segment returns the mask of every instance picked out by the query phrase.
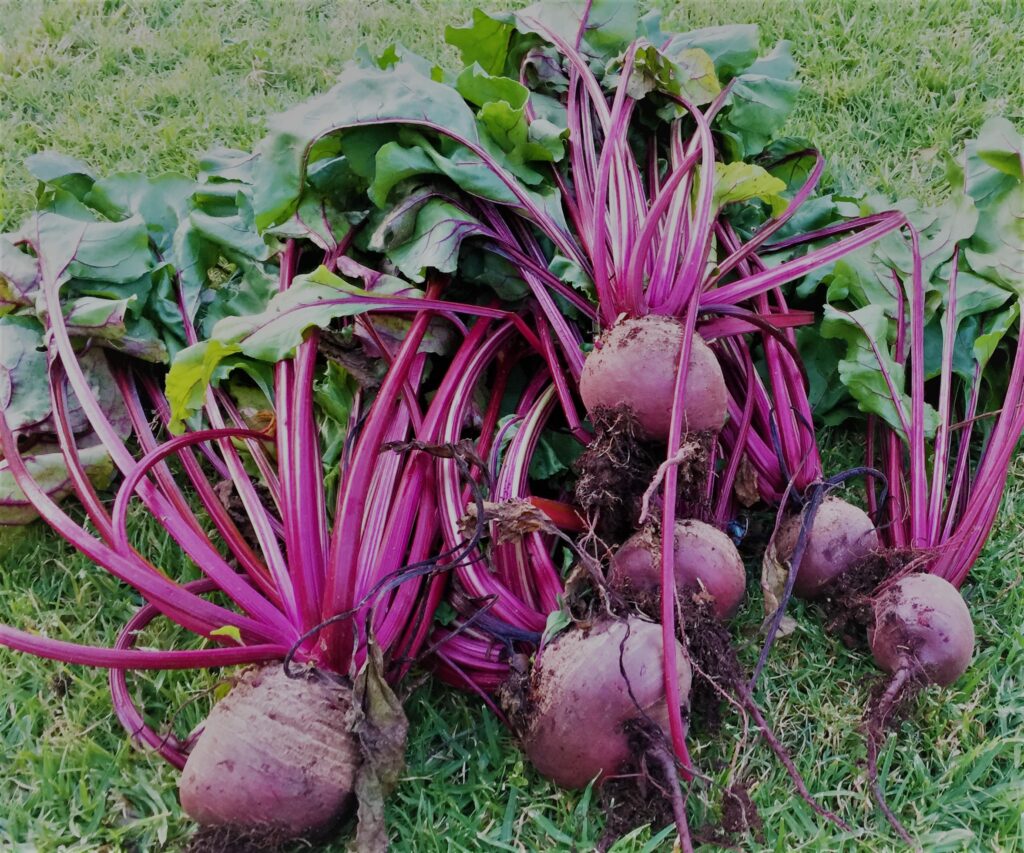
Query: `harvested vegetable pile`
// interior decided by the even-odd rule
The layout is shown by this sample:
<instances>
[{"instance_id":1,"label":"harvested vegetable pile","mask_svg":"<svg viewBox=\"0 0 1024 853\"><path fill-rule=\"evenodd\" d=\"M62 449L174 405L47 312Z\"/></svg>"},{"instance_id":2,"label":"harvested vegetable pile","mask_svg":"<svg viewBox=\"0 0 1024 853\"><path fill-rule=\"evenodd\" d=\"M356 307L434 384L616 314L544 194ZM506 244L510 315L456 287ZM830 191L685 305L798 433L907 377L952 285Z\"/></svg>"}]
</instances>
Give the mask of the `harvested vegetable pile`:
<instances>
[{"instance_id":1,"label":"harvested vegetable pile","mask_svg":"<svg viewBox=\"0 0 1024 853\"><path fill-rule=\"evenodd\" d=\"M824 157L811 143L780 134L799 90L787 43L762 51L756 27L735 26L672 34L628 3L597 0L485 15L446 33L464 66L451 72L399 46L349 62L332 89L276 117L254 152L214 149L196 175L95 174L86 164L49 152L27 162L39 185L37 211L0 242L0 522L22 525L36 516L143 601L113 642L73 644L17 626L0 626L0 644L46 658L109 669L112 706L135 741L181 769L180 805L200 825L195 850L326 839L356 813L358 849L384 849L383 802L400 777L408 725L396 689L414 669L478 696L512 731L536 770L564 788L597 788L607 818L602 849L643 824L674 824L680 847L761 839L765 829L748 793L761 741L815 814L847 833L857 830L804 781L766 709L772 697L759 678L772 651L796 626L786 609L794 593L885 672L864 715L868 786L900 840L916 844L886 800L877 758L895 719L925 685L952 685L969 667L977 637L960 591L991 530L1024 423L1024 352L1019 349L1024 268L1024 142L1009 121L992 119L949 168L950 200L934 210L823 187ZM230 688L193 732L174 732L173 709L141 708L128 681L132 670L231 667ZM132 539L130 512L148 513L196 568L200 580L171 575L152 542ZM866 449L861 466L828 472L816 424L845 425ZM725 775L694 760L691 745L727 737L726 717L761 738L739 740ZM733 619L749 604L749 564L760 564L764 639L733 635ZM148 648L140 639L158 618L179 626L177 648ZM687 796L700 785L720 810L693 827Z\"/></svg>"}]
</instances>

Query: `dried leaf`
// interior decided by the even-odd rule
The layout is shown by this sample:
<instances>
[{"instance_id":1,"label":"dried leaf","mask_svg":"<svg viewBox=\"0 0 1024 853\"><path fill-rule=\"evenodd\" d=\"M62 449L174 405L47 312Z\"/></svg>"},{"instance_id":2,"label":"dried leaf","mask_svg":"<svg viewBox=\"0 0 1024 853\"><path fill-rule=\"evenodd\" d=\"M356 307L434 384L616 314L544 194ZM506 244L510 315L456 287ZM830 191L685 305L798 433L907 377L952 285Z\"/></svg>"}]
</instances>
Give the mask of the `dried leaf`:
<instances>
[{"instance_id":1,"label":"dried leaf","mask_svg":"<svg viewBox=\"0 0 1024 853\"><path fill-rule=\"evenodd\" d=\"M760 502L761 498L758 486L757 473L747 454L743 454L740 461L734 483L734 492L738 501L745 507L749 508Z\"/></svg>"},{"instance_id":2,"label":"dried leaf","mask_svg":"<svg viewBox=\"0 0 1024 853\"><path fill-rule=\"evenodd\" d=\"M497 545L517 540L531 533L540 532L556 534L558 531L547 514L526 500L514 499L500 502L483 501L484 521L493 525L493 534ZM468 538L475 531L477 524L477 508L475 504L469 506L460 523L461 532Z\"/></svg>"},{"instance_id":3,"label":"dried leaf","mask_svg":"<svg viewBox=\"0 0 1024 853\"><path fill-rule=\"evenodd\" d=\"M362 762L356 776L355 791L358 803L358 820L356 836L349 848L357 853L378 853L388 849L388 838L384 815L385 800L397 784L404 769L408 722L400 701L384 678L383 658L379 646L371 640L368 644L367 662L354 680L352 708L348 727L358 738L361 746Z\"/></svg>"},{"instance_id":4,"label":"dried leaf","mask_svg":"<svg viewBox=\"0 0 1024 853\"><path fill-rule=\"evenodd\" d=\"M764 597L764 606L765 618L761 631L766 632L768 625L779 607L785 587L789 571L789 565L781 561L778 557L773 536L765 551L762 566L761 586ZM787 615L782 618L778 631L778 636L785 636L793 632L796 627L796 620Z\"/></svg>"}]
</instances>

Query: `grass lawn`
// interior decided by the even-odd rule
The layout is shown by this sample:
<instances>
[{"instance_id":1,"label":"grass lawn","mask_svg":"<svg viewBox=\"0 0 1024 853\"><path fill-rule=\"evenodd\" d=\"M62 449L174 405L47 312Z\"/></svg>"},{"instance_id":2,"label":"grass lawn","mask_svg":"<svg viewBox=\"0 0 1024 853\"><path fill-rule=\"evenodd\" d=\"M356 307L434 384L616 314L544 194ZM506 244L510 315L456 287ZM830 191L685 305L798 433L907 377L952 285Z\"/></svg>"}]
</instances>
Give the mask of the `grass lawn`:
<instances>
[{"instance_id":1,"label":"grass lawn","mask_svg":"<svg viewBox=\"0 0 1024 853\"><path fill-rule=\"evenodd\" d=\"M429 56L444 59L443 27L467 17L470 4L457 0L221 0L0 0L0 224L11 228L32 204L33 184L21 164L31 152L54 147L103 169L192 170L198 152L216 143L246 148L261 135L264 116L324 88L361 41L379 48L396 39ZM942 156L996 113L1024 123L1024 9L1017 0L786 0L700 0L667 7L667 29L731 22L758 22L767 40L791 38L807 86L789 130L819 142L834 165L829 178L934 201ZM888 745L881 762L891 805L926 850L1024 850L1024 466L1018 460L992 540L965 588L980 638L973 668L952 689L928 691ZM177 850L191 831L176 807L175 774L159 760L133 749L111 712L105 674L0 652L0 850ZM589 794L563 793L535 777L500 724L475 701L428 685L414 691L407 706L413 724L406 777L391 800L388 817L396 850L587 849L600 835L600 810ZM872 805L863 774L864 749L856 727L875 671L864 655L844 649L798 606L799 631L779 642L759 695L812 790L858 829L843 837L797 800L786 776L752 738L743 749L744 775L764 821L765 843L754 850L878 850L898 847ZM0 531L0 620L69 640L109 642L138 601L39 525ZM150 712L185 732L201 718L218 684L216 675L153 674L134 681ZM696 761L719 782L723 778L739 730L725 730L717 746L695 737ZM181 561L154 522L138 517L132 528L172 573ZM759 594L736 632L749 661L755 642ZM696 785L690 800L695 824L719 797L714 789ZM653 849L671 842L643 830L617 849ZM839 439L838 456L849 458L855 447Z\"/></svg>"}]
</instances>

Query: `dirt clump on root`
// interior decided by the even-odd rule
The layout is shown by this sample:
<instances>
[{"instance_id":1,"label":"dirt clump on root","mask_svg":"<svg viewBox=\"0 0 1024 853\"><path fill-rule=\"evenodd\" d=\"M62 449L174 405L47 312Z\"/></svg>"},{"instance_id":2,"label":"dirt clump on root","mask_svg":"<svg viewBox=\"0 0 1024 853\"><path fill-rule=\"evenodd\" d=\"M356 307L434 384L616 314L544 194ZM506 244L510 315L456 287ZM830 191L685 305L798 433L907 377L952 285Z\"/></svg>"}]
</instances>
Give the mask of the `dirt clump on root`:
<instances>
[{"instance_id":1,"label":"dirt clump on root","mask_svg":"<svg viewBox=\"0 0 1024 853\"><path fill-rule=\"evenodd\" d=\"M661 763L646 759L654 739L664 740L664 734L648 721L636 717L623 725L628 737L633 760L615 777L609 779L600 787L600 802L606 821L603 833L596 846L596 851L607 851L621 838L640 826L649 825L656 831L673 822L671 786L679 786L679 778L667 778Z\"/></svg>"},{"instance_id":2,"label":"dirt clump on root","mask_svg":"<svg viewBox=\"0 0 1024 853\"><path fill-rule=\"evenodd\" d=\"M689 590L680 598L683 617L683 642L694 665L690 699L692 719L708 732L718 732L722 722L723 693L734 694L735 688L744 681L743 673L728 629L724 623L714 615L711 602L699 591Z\"/></svg>"},{"instance_id":3,"label":"dirt clump on root","mask_svg":"<svg viewBox=\"0 0 1024 853\"><path fill-rule=\"evenodd\" d=\"M621 542L637 529L642 497L657 469L656 456L650 444L640 439L638 423L631 410L625 405L612 408L598 408L590 415L596 432L593 439L576 462L577 479L576 496L585 516L589 520L598 536L609 542Z\"/></svg>"},{"instance_id":4,"label":"dirt clump on root","mask_svg":"<svg viewBox=\"0 0 1024 853\"><path fill-rule=\"evenodd\" d=\"M191 839L184 853L295 853L302 850L312 850L313 846L309 841L297 840L286 830L269 825L260 829L244 829L224 826L201 828Z\"/></svg>"},{"instance_id":5,"label":"dirt clump on root","mask_svg":"<svg viewBox=\"0 0 1024 853\"><path fill-rule=\"evenodd\" d=\"M867 632L873 623L874 616L873 599L875 592L883 582L903 571L913 559L913 553L908 550L883 550L869 555L835 578L824 587L816 601L824 612L827 631L840 637L847 648L865 648L867 644Z\"/></svg>"},{"instance_id":6,"label":"dirt clump on root","mask_svg":"<svg viewBox=\"0 0 1024 853\"><path fill-rule=\"evenodd\" d=\"M527 732L536 707L532 697L530 664L527 655L517 654L512 656L509 662L509 675L496 691L499 706L505 714L513 731L518 735Z\"/></svg>"},{"instance_id":7,"label":"dirt clump on root","mask_svg":"<svg viewBox=\"0 0 1024 853\"><path fill-rule=\"evenodd\" d=\"M722 828L731 835L743 834L750 832L759 843L764 843L763 823L745 785L741 783L735 783L725 791L723 798L722 813Z\"/></svg>"}]
</instances>

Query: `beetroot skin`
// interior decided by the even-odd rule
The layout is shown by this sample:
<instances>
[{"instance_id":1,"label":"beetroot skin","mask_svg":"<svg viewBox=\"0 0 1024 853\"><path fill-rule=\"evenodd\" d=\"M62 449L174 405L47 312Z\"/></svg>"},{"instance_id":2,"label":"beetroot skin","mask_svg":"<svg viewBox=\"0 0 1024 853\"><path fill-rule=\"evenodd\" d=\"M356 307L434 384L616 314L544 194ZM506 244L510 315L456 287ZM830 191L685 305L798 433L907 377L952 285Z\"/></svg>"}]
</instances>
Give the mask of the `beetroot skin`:
<instances>
[{"instance_id":1,"label":"beetroot skin","mask_svg":"<svg viewBox=\"0 0 1024 853\"><path fill-rule=\"evenodd\" d=\"M596 776L601 781L615 774L634 758L623 724L644 714L668 734L668 712L663 683L662 636L660 626L635 618L624 620L603 620L587 630L575 629L562 633L542 650L531 676L532 715L521 738L526 755L540 773L564 788L583 788ZM688 698L692 673L681 646L675 644L681 696Z\"/></svg>"},{"instance_id":2,"label":"beetroot skin","mask_svg":"<svg viewBox=\"0 0 1024 853\"><path fill-rule=\"evenodd\" d=\"M353 696L349 687L302 678L289 679L278 664L246 672L227 696L214 706L183 770L179 785L182 808L194 820L203 826L227 826L245 830L272 827L297 837L313 835L330 828L354 806L353 788L360 755L358 743L345 724Z\"/></svg>"},{"instance_id":3,"label":"beetroot skin","mask_svg":"<svg viewBox=\"0 0 1024 853\"><path fill-rule=\"evenodd\" d=\"M900 579L880 593L874 604L875 625L869 631L869 641L874 659L880 668L891 674L909 665L915 669L919 666L933 683L944 686L955 682L968 668L973 652L975 637L972 620L963 598L954 586L938 576L929 574L913 574Z\"/></svg>"},{"instance_id":4,"label":"beetroot skin","mask_svg":"<svg viewBox=\"0 0 1024 853\"><path fill-rule=\"evenodd\" d=\"M742 560L731 539L715 527L697 520L686 520L676 522L674 540L674 570L677 590L702 588L714 598L714 613L720 620L729 618L736 614L745 592L746 574ZM655 532L646 530L634 535L619 548L612 560L608 580L612 588L639 593L651 593L661 589L660 538Z\"/></svg>"},{"instance_id":5,"label":"beetroot skin","mask_svg":"<svg viewBox=\"0 0 1024 853\"><path fill-rule=\"evenodd\" d=\"M683 343L684 327L680 322L670 317L650 315L619 322L602 336L586 359L579 382L580 393L588 412L625 405L635 414L642 438L663 441L668 439L677 368ZM719 431L725 423L727 412L727 392L721 368L715 355L699 335L695 334L692 340L685 389L683 428L685 432Z\"/></svg>"},{"instance_id":6,"label":"beetroot skin","mask_svg":"<svg viewBox=\"0 0 1024 853\"><path fill-rule=\"evenodd\" d=\"M863 510L837 498L829 497L823 501L816 514L799 568L794 587L795 594L803 598L813 598L820 593L823 587L840 574L878 549L879 545L876 529L868 516ZM795 550L803 518L797 514L786 520L780 528L775 541L777 556L789 563Z\"/></svg>"}]
</instances>

